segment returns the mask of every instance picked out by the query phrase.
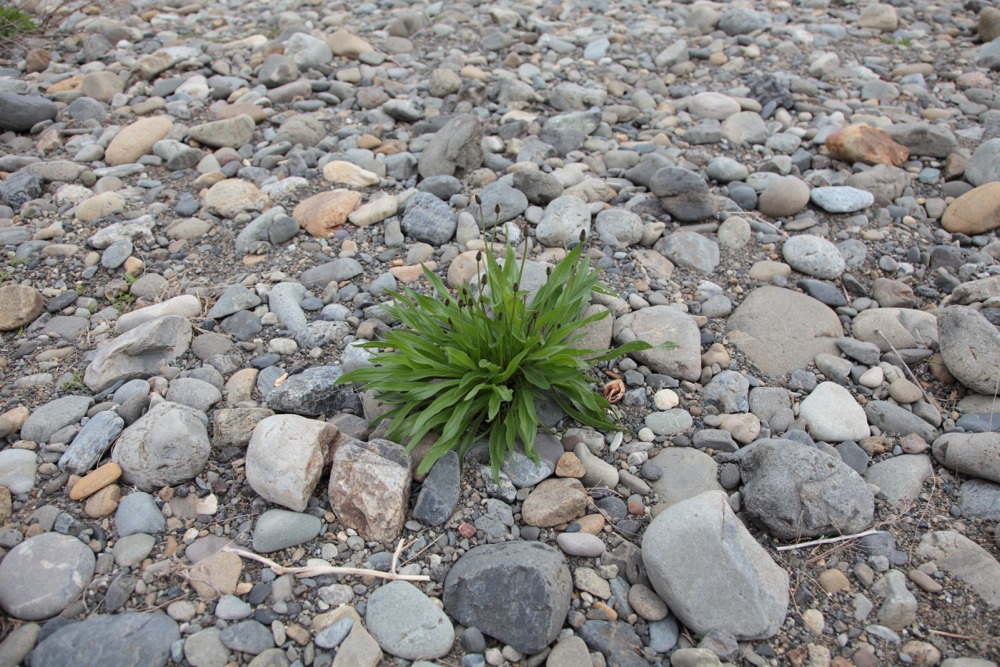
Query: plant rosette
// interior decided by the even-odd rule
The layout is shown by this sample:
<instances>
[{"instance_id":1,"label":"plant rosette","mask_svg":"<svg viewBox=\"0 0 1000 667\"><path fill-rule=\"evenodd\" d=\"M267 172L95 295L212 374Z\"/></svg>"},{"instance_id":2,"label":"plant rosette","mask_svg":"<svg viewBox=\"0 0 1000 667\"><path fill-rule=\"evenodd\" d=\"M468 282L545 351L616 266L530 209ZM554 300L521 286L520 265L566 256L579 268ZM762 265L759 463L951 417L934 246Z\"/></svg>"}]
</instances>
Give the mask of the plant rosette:
<instances>
[{"instance_id":1,"label":"plant rosette","mask_svg":"<svg viewBox=\"0 0 1000 667\"><path fill-rule=\"evenodd\" d=\"M592 387L595 364L654 347L643 341L634 341L610 350L575 349L574 345L584 336L580 329L609 315L607 310L582 318L594 292L611 293L599 280L599 271L589 266L584 233L578 244L547 273L547 279L532 298L520 287L526 252L519 263L511 246L505 243L502 263L491 252L477 252L478 289L474 290L466 283L453 295L440 278L424 266L424 275L434 294L424 295L410 289L390 293L394 301L384 307L402 325L388 330L383 340L360 343L360 347L376 350L369 366L352 370L339 378L337 384L354 382L373 392L380 400L394 406L375 421L390 420L386 436L411 448L430 432L438 437L420 463L417 474L425 474L442 455L456 449L462 461L472 444L487 438L493 476L498 479L500 466L519 441L530 458L539 460L533 445L540 422L535 409L535 398L550 398L575 421L603 430L617 430L610 401Z\"/></svg>"}]
</instances>

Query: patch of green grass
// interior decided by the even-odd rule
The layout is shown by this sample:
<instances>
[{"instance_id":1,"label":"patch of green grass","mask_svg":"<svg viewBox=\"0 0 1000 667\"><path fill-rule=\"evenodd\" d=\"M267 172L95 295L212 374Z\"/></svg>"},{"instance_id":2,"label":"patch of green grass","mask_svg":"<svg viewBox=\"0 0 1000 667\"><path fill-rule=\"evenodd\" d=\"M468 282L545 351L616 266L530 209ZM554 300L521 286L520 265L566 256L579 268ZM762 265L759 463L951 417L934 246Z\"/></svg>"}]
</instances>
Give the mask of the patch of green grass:
<instances>
[{"instance_id":1,"label":"patch of green grass","mask_svg":"<svg viewBox=\"0 0 1000 667\"><path fill-rule=\"evenodd\" d=\"M120 312L124 313L130 309L135 300L134 296L126 292L118 292L111 300L111 304Z\"/></svg>"},{"instance_id":2,"label":"patch of green grass","mask_svg":"<svg viewBox=\"0 0 1000 667\"><path fill-rule=\"evenodd\" d=\"M86 391L87 389L83 382L83 376L79 373L73 373L70 378L62 382L62 389L66 391Z\"/></svg>"},{"instance_id":3,"label":"patch of green grass","mask_svg":"<svg viewBox=\"0 0 1000 667\"><path fill-rule=\"evenodd\" d=\"M583 319L592 292L610 293L599 281L599 270L590 267L584 235L580 242L548 272L547 279L532 299L521 286L526 250L519 262L509 244L505 245L503 261L498 261L491 250L477 254L478 291L464 285L454 295L437 275L424 267L424 276L435 294L425 296L410 289L392 294L394 302L385 309L403 325L390 330L382 341L362 342L361 347L378 350L370 367L356 369L339 378L338 383L357 382L394 407L379 419L390 420L387 437L412 448L429 432L437 438L418 468L422 475L446 452L456 449L461 460L479 439L488 439L491 465L495 479L505 458L520 440L526 454L537 460L534 444L539 422L534 400L550 398L568 415L580 423L604 430L619 430L609 414L611 405L593 384L592 370L598 363L653 346L639 340L611 350L579 350L573 346L582 336L581 328L608 315L607 310Z\"/></svg>"},{"instance_id":4,"label":"patch of green grass","mask_svg":"<svg viewBox=\"0 0 1000 667\"><path fill-rule=\"evenodd\" d=\"M31 19L30 15L13 6L4 3L0 5L0 39L7 39L14 38L20 35L34 32L37 28L35 22Z\"/></svg>"},{"instance_id":5,"label":"patch of green grass","mask_svg":"<svg viewBox=\"0 0 1000 667\"><path fill-rule=\"evenodd\" d=\"M912 45L912 40L908 38L902 38L882 37L881 40L884 43L894 45L907 46L907 47Z\"/></svg>"}]
</instances>

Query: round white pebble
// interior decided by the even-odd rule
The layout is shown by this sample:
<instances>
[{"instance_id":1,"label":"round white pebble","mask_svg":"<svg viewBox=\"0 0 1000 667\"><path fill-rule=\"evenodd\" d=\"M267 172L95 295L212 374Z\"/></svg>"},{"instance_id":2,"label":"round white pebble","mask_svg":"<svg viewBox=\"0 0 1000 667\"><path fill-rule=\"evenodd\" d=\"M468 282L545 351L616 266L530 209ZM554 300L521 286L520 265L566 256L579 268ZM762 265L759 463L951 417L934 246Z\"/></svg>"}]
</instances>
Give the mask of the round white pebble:
<instances>
[{"instance_id":1,"label":"round white pebble","mask_svg":"<svg viewBox=\"0 0 1000 667\"><path fill-rule=\"evenodd\" d=\"M640 441L645 442L652 442L655 438L655 433L651 429L647 427L643 427L637 434Z\"/></svg>"},{"instance_id":2,"label":"round white pebble","mask_svg":"<svg viewBox=\"0 0 1000 667\"><path fill-rule=\"evenodd\" d=\"M873 389L878 388L882 383L884 379L884 373L882 369L876 366L869 369L862 374L858 379L858 383L862 386Z\"/></svg>"},{"instance_id":3,"label":"round white pebble","mask_svg":"<svg viewBox=\"0 0 1000 667\"><path fill-rule=\"evenodd\" d=\"M654 403L658 410L668 410L676 407L679 403L679 398L673 390L669 389L661 389L654 394Z\"/></svg>"}]
</instances>

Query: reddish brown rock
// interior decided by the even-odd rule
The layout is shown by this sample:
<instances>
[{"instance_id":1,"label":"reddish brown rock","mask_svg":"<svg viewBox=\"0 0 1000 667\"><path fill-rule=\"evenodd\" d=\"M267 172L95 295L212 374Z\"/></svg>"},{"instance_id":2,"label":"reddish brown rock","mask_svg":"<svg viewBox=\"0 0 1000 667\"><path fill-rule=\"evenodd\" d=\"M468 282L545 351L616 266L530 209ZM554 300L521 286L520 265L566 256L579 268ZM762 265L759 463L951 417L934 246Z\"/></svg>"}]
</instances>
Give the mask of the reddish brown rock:
<instances>
[{"instance_id":1,"label":"reddish brown rock","mask_svg":"<svg viewBox=\"0 0 1000 667\"><path fill-rule=\"evenodd\" d=\"M31 287L17 284L7 284L0 288L0 331L13 331L34 321L40 314L44 305L43 297L37 290Z\"/></svg>"},{"instance_id":2,"label":"reddish brown rock","mask_svg":"<svg viewBox=\"0 0 1000 667\"><path fill-rule=\"evenodd\" d=\"M298 204L293 211L293 218L314 237L327 237L346 222L349 215L359 206L361 199L361 193L349 190L339 189L316 194Z\"/></svg>"},{"instance_id":3,"label":"reddish brown rock","mask_svg":"<svg viewBox=\"0 0 1000 667\"><path fill-rule=\"evenodd\" d=\"M972 189L959 197L948 206L942 218L942 225L948 232L972 235L984 234L1000 227L1000 182L989 182Z\"/></svg>"},{"instance_id":4,"label":"reddish brown rock","mask_svg":"<svg viewBox=\"0 0 1000 667\"><path fill-rule=\"evenodd\" d=\"M528 495L522 506L522 519L528 526L551 527L567 523L581 516L587 507L589 498L581 482L573 478L558 478L543 481Z\"/></svg>"},{"instance_id":5,"label":"reddish brown rock","mask_svg":"<svg viewBox=\"0 0 1000 667\"><path fill-rule=\"evenodd\" d=\"M858 124L846 127L836 131L828 136L824 144L833 156L846 162L860 162L872 165L881 164L901 165L909 155L909 150L896 142L884 130L868 125Z\"/></svg>"}]
</instances>

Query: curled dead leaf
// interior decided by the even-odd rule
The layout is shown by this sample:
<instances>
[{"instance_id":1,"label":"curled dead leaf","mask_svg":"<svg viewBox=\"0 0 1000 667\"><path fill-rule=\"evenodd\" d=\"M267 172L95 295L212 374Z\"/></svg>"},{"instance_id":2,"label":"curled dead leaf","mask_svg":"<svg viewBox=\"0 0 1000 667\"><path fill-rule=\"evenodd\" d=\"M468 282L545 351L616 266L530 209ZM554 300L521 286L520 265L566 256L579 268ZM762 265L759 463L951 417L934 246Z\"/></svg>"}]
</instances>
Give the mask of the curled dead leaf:
<instances>
[{"instance_id":1,"label":"curled dead leaf","mask_svg":"<svg viewBox=\"0 0 1000 667\"><path fill-rule=\"evenodd\" d=\"M605 398L611 403L617 403L623 398L625 391L625 386L621 379L615 379L605 383L603 393Z\"/></svg>"}]
</instances>

